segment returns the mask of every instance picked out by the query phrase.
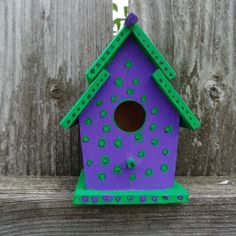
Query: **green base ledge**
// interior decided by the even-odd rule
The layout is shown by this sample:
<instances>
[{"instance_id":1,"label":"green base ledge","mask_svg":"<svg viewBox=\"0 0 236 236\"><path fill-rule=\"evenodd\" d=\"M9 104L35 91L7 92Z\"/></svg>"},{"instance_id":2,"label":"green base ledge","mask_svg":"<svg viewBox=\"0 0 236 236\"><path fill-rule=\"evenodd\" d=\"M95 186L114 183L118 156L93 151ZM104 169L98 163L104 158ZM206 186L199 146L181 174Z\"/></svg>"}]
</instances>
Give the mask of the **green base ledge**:
<instances>
[{"instance_id":1,"label":"green base ledge","mask_svg":"<svg viewBox=\"0 0 236 236\"><path fill-rule=\"evenodd\" d=\"M77 183L73 198L73 205L111 205L134 204L161 204L180 203L189 202L189 195L187 190L181 185L175 181L173 187L167 189L157 190L111 190L113 191L105 190L96 190L86 189L84 171L82 170L79 178Z\"/></svg>"}]
</instances>

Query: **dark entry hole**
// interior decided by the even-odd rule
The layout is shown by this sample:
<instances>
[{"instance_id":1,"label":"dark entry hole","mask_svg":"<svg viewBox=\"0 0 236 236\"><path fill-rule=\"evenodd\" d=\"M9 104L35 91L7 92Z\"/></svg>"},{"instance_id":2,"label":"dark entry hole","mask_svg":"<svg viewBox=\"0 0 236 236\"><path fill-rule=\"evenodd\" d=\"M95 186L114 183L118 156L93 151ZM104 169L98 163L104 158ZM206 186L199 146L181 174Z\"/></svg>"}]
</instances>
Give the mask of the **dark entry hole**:
<instances>
[{"instance_id":1,"label":"dark entry hole","mask_svg":"<svg viewBox=\"0 0 236 236\"><path fill-rule=\"evenodd\" d=\"M138 103L134 101L126 101L120 104L119 104L115 111L114 115L114 119L118 127L123 130L128 132L132 132L137 130L141 128L145 121L145 118L146 114L144 108Z\"/></svg>"}]
</instances>

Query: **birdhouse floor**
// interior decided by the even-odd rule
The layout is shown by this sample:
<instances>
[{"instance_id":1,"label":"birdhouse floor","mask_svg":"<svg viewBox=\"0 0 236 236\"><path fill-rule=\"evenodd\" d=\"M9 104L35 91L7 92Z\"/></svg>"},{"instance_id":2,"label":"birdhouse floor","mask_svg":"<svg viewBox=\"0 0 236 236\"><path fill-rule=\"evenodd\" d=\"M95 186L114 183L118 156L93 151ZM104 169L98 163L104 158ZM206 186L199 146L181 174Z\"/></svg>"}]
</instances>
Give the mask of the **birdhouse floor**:
<instances>
[{"instance_id":1,"label":"birdhouse floor","mask_svg":"<svg viewBox=\"0 0 236 236\"><path fill-rule=\"evenodd\" d=\"M78 180L74 194L73 200L73 204L77 205L81 205L85 204L88 205L105 205L109 204L113 205L130 204L163 204L178 203L189 202L189 195L187 190L175 180L173 187L167 189L157 190L98 190L94 190L86 188L84 171L82 170Z\"/></svg>"}]
</instances>

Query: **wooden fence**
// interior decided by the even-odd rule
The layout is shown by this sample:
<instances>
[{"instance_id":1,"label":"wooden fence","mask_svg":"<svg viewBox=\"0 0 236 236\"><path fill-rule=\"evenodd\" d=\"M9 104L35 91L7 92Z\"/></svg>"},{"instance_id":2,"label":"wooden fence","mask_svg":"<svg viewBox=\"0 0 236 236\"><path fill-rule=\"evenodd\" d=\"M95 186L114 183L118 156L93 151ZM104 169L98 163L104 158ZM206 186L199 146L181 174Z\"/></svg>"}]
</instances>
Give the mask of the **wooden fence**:
<instances>
[{"instance_id":1,"label":"wooden fence","mask_svg":"<svg viewBox=\"0 0 236 236\"><path fill-rule=\"evenodd\" d=\"M222 0L172 0L168 1L164 0L130 0L130 10L134 11L140 18L140 22L144 29L156 45L160 48L162 52L176 71L178 76L174 82L175 87L179 90L183 97L201 120L203 127L196 132L181 130L180 137L177 170L177 174L182 175L232 175L236 173L236 77L236 2L232 0L220 1Z\"/></svg>"},{"instance_id":2,"label":"wooden fence","mask_svg":"<svg viewBox=\"0 0 236 236\"><path fill-rule=\"evenodd\" d=\"M59 121L86 88L84 72L112 38L112 1L106 0L0 0L0 159L0 235L128 235L236 235L236 179L231 175L236 175L236 78L236 2L232 0L169 0L130 0L130 9L139 16L141 25L176 71L178 75L173 84L202 121L203 127L197 132L181 130L177 171L177 175L215 175L212 177L178 177L179 181L190 191L190 203L181 205L127 206L92 206L76 207L71 204L72 194L77 178L72 176L77 176L81 167L81 156L78 129L63 130L59 125ZM223 177L213 177L216 175L226 175Z\"/></svg>"},{"instance_id":3,"label":"wooden fence","mask_svg":"<svg viewBox=\"0 0 236 236\"><path fill-rule=\"evenodd\" d=\"M0 7L0 100L0 174L5 175L79 175L80 157L78 129L65 130L59 126L59 121L85 89L86 85L84 74L86 69L112 38L112 3L108 0L54 0L50 1L44 0L0 0Z\"/></svg>"}]
</instances>

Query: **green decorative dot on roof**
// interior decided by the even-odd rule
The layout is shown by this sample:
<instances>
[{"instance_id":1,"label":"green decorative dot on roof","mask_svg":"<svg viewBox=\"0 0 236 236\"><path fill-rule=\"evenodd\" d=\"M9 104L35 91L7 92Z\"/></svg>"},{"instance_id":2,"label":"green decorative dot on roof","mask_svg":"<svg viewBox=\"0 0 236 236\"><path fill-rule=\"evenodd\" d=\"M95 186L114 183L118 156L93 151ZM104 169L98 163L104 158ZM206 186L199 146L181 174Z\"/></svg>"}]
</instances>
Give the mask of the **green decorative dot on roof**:
<instances>
[{"instance_id":1,"label":"green decorative dot on roof","mask_svg":"<svg viewBox=\"0 0 236 236\"><path fill-rule=\"evenodd\" d=\"M141 102L146 102L147 101L147 97L145 96L141 96Z\"/></svg>"},{"instance_id":2,"label":"green decorative dot on roof","mask_svg":"<svg viewBox=\"0 0 236 236\"><path fill-rule=\"evenodd\" d=\"M127 69L131 69L133 65L132 61L130 60L128 60L125 65L125 66Z\"/></svg>"},{"instance_id":3,"label":"green decorative dot on roof","mask_svg":"<svg viewBox=\"0 0 236 236\"><path fill-rule=\"evenodd\" d=\"M107 111L106 110L102 110L100 113L100 117L103 118L107 116Z\"/></svg>"},{"instance_id":4,"label":"green decorative dot on roof","mask_svg":"<svg viewBox=\"0 0 236 236\"><path fill-rule=\"evenodd\" d=\"M106 177L104 173L102 172L101 171L98 175L98 179L101 181L105 180Z\"/></svg>"},{"instance_id":5,"label":"green decorative dot on roof","mask_svg":"<svg viewBox=\"0 0 236 236\"><path fill-rule=\"evenodd\" d=\"M165 156L169 154L169 150L167 149L163 149L162 152L164 156L165 154Z\"/></svg>"},{"instance_id":6,"label":"green decorative dot on roof","mask_svg":"<svg viewBox=\"0 0 236 236\"><path fill-rule=\"evenodd\" d=\"M148 176L152 176L153 172L151 168L149 168L145 170L145 175Z\"/></svg>"},{"instance_id":7,"label":"green decorative dot on roof","mask_svg":"<svg viewBox=\"0 0 236 236\"><path fill-rule=\"evenodd\" d=\"M97 102L96 100L96 106L100 106L104 103L103 102L102 100L98 100Z\"/></svg>"},{"instance_id":8,"label":"green decorative dot on roof","mask_svg":"<svg viewBox=\"0 0 236 236\"><path fill-rule=\"evenodd\" d=\"M117 100L117 96L113 95L111 98L111 101L114 102Z\"/></svg>"},{"instance_id":9,"label":"green decorative dot on roof","mask_svg":"<svg viewBox=\"0 0 236 236\"><path fill-rule=\"evenodd\" d=\"M113 169L114 173L118 174L122 172L122 167L119 165L115 165Z\"/></svg>"},{"instance_id":10,"label":"green decorative dot on roof","mask_svg":"<svg viewBox=\"0 0 236 236\"><path fill-rule=\"evenodd\" d=\"M86 126L87 125L91 125L92 123L92 119L91 118L87 118L85 121Z\"/></svg>"},{"instance_id":11,"label":"green decorative dot on roof","mask_svg":"<svg viewBox=\"0 0 236 236\"><path fill-rule=\"evenodd\" d=\"M162 164L160 168L162 172L167 172L168 170L168 165L166 164Z\"/></svg>"},{"instance_id":12,"label":"green decorative dot on roof","mask_svg":"<svg viewBox=\"0 0 236 236\"><path fill-rule=\"evenodd\" d=\"M103 127L103 131L106 132L110 132L110 126L108 125L104 125Z\"/></svg>"},{"instance_id":13,"label":"green decorative dot on roof","mask_svg":"<svg viewBox=\"0 0 236 236\"><path fill-rule=\"evenodd\" d=\"M101 161L103 165L107 165L109 162L109 157L107 156L102 156Z\"/></svg>"},{"instance_id":14,"label":"green decorative dot on roof","mask_svg":"<svg viewBox=\"0 0 236 236\"><path fill-rule=\"evenodd\" d=\"M138 142L142 142L143 138L142 134L135 134L135 140Z\"/></svg>"},{"instance_id":15,"label":"green decorative dot on roof","mask_svg":"<svg viewBox=\"0 0 236 236\"><path fill-rule=\"evenodd\" d=\"M158 143L158 139L154 138L151 140L151 142L154 146L158 145L159 141Z\"/></svg>"},{"instance_id":16,"label":"green decorative dot on roof","mask_svg":"<svg viewBox=\"0 0 236 236\"><path fill-rule=\"evenodd\" d=\"M140 151L139 150L138 155L139 158L143 158L145 156L145 152L144 151Z\"/></svg>"},{"instance_id":17,"label":"green decorative dot on roof","mask_svg":"<svg viewBox=\"0 0 236 236\"><path fill-rule=\"evenodd\" d=\"M89 142L89 137L87 136L83 136L82 141L85 143Z\"/></svg>"},{"instance_id":18,"label":"green decorative dot on roof","mask_svg":"<svg viewBox=\"0 0 236 236\"><path fill-rule=\"evenodd\" d=\"M117 138L114 142L115 147L117 148L121 148L122 143L122 139L121 138Z\"/></svg>"},{"instance_id":19,"label":"green decorative dot on roof","mask_svg":"<svg viewBox=\"0 0 236 236\"><path fill-rule=\"evenodd\" d=\"M136 178L136 174L131 174L129 177L130 181L134 181Z\"/></svg>"},{"instance_id":20,"label":"green decorative dot on roof","mask_svg":"<svg viewBox=\"0 0 236 236\"><path fill-rule=\"evenodd\" d=\"M157 107L153 107L151 110L151 113L154 115L156 115L158 112L159 111Z\"/></svg>"},{"instance_id":21,"label":"green decorative dot on roof","mask_svg":"<svg viewBox=\"0 0 236 236\"><path fill-rule=\"evenodd\" d=\"M106 140L103 138L99 139L99 140L98 144L100 148L104 148L106 143Z\"/></svg>"},{"instance_id":22,"label":"green decorative dot on roof","mask_svg":"<svg viewBox=\"0 0 236 236\"><path fill-rule=\"evenodd\" d=\"M117 77L115 80L115 83L116 87L121 87L123 85L123 81L121 77Z\"/></svg>"},{"instance_id":23,"label":"green decorative dot on roof","mask_svg":"<svg viewBox=\"0 0 236 236\"><path fill-rule=\"evenodd\" d=\"M133 85L138 85L139 83L139 79L138 78L134 78L133 81Z\"/></svg>"},{"instance_id":24,"label":"green decorative dot on roof","mask_svg":"<svg viewBox=\"0 0 236 236\"><path fill-rule=\"evenodd\" d=\"M157 127L158 126L154 123L153 122L150 126L150 131L154 131Z\"/></svg>"},{"instance_id":25,"label":"green decorative dot on roof","mask_svg":"<svg viewBox=\"0 0 236 236\"><path fill-rule=\"evenodd\" d=\"M88 167L90 167L93 163L93 161L91 160L87 160L87 162L86 162Z\"/></svg>"},{"instance_id":26,"label":"green decorative dot on roof","mask_svg":"<svg viewBox=\"0 0 236 236\"><path fill-rule=\"evenodd\" d=\"M173 131L173 127L170 125L166 126L164 129L165 133L171 133Z\"/></svg>"},{"instance_id":27,"label":"green decorative dot on roof","mask_svg":"<svg viewBox=\"0 0 236 236\"><path fill-rule=\"evenodd\" d=\"M127 90L127 94L130 95L134 93L134 89L131 89L131 88Z\"/></svg>"}]
</instances>

